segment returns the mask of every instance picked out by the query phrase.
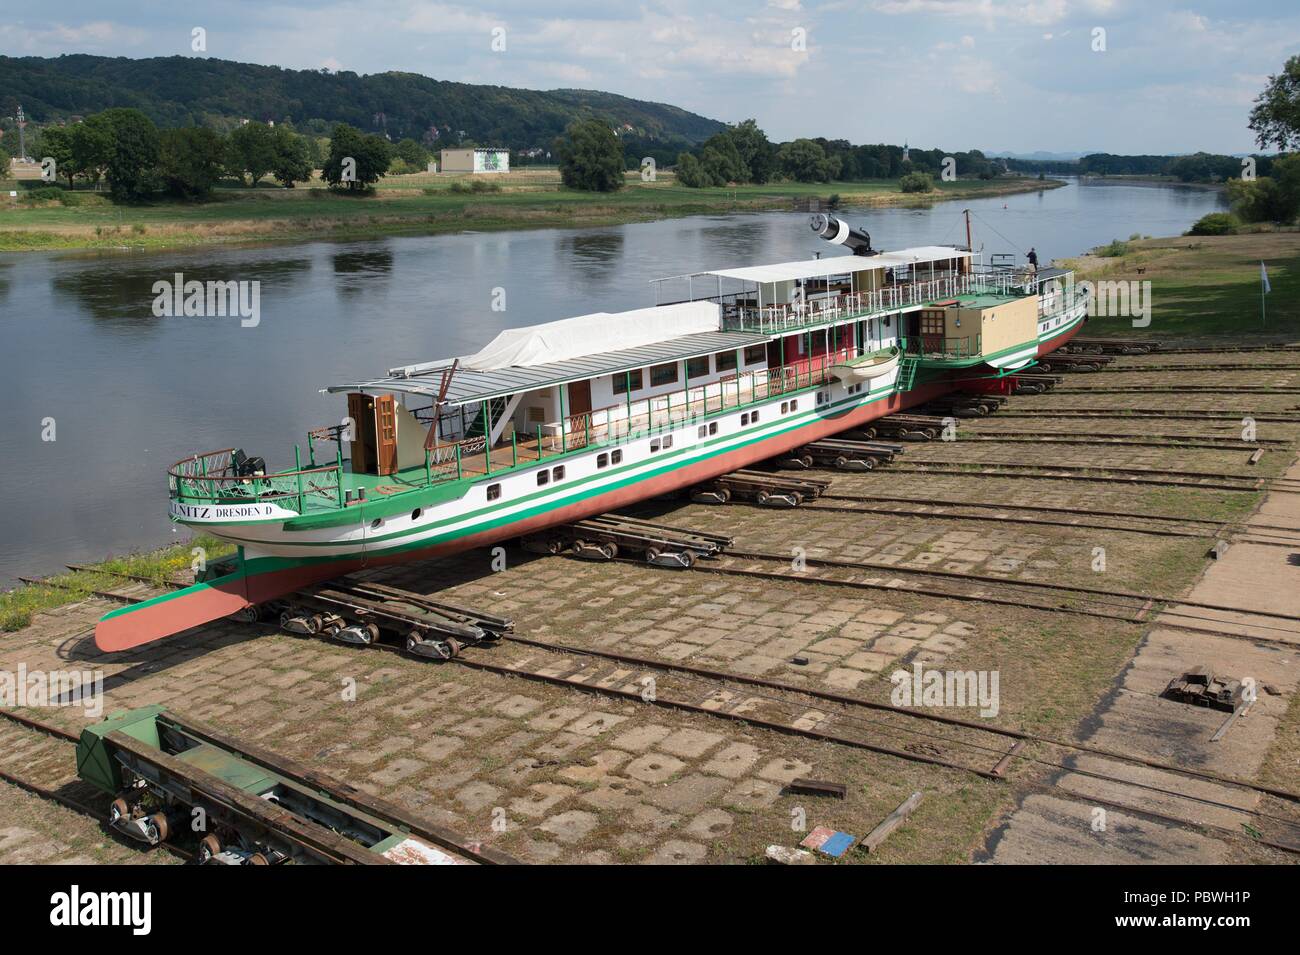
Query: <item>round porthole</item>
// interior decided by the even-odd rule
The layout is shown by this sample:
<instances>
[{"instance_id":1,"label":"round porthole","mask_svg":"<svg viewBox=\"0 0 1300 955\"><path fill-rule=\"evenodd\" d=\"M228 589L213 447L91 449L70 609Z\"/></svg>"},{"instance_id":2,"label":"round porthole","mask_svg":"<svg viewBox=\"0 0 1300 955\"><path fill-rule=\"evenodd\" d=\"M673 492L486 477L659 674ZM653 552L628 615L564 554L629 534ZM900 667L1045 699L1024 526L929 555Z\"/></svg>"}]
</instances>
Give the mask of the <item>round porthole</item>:
<instances>
[{"instance_id":1,"label":"round porthole","mask_svg":"<svg viewBox=\"0 0 1300 955\"><path fill-rule=\"evenodd\" d=\"M370 527L373 529L380 527L382 523L382 518L375 518L371 523Z\"/></svg>"},{"instance_id":2,"label":"round porthole","mask_svg":"<svg viewBox=\"0 0 1300 955\"><path fill-rule=\"evenodd\" d=\"M417 508L412 511L411 516L411 521L418 521L422 514L422 508Z\"/></svg>"}]
</instances>

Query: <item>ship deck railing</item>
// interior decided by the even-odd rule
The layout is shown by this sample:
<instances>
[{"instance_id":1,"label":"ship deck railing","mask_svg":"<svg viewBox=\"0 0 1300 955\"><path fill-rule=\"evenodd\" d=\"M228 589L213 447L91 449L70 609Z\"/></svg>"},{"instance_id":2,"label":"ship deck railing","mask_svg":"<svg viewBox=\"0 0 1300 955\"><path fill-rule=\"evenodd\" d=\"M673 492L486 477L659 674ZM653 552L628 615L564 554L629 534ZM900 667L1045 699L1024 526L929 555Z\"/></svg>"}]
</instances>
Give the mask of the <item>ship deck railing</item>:
<instances>
[{"instance_id":1,"label":"ship deck railing","mask_svg":"<svg viewBox=\"0 0 1300 955\"><path fill-rule=\"evenodd\" d=\"M954 338L923 334L901 338L900 346L904 355L942 361L946 360L959 361L979 357L982 353L981 335L977 333L970 336Z\"/></svg>"},{"instance_id":2,"label":"ship deck railing","mask_svg":"<svg viewBox=\"0 0 1300 955\"><path fill-rule=\"evenodd\" d=\"M209 504L273 502L307 515L359 504L356 492L364 490L369 500L456 481L501 474L598 446L614 448L640 438L657 436L693 421L707 428L712 417L789 394L793 400L833 380L832 366L866 353L850 345L776 368L748 372L687 390L631 401L566 417L563 424L540 425L531 433L517 431L490 446L482 435L438 444L426 452L423 466L410 467L387 475L359 474L346 470L340 448L333 464L301 466L295 445L295 468L266 474L240 475L235 472L232 448L190 456L167 470L172 499L185 503Z\"/></svg>"},{"instance_id":3,"label":"ship deck railing","mask_svg":"<svg viewBox=\"0 0 1300 955\"><path fill-rule=\"evenodd\" d=\"M888 314L938 301L974 294L1021 295L1021 277L1011 272L991 271L972 274L954 274L930 280L902 283L871 291L842 293L789 304L784 303L760 306L747 305L738 300L733 304L723 303L723 330L730 331L777 333Z\"/></svg>"}]
</instances>

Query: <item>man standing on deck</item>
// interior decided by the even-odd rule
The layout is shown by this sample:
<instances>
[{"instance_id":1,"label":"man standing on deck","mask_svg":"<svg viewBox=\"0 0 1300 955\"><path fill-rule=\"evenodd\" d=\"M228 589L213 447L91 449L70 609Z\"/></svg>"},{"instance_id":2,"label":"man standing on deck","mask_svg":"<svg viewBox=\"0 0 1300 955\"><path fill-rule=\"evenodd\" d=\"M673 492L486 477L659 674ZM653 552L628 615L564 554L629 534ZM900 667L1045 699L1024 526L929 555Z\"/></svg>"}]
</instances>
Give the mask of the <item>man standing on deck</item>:
<instances>
[{"instance_id":1,"label":"man standing on deck","mask_svg":"<svg viewBox=\"0 0 1300 955\"><path fill-rule=\"evenodd\" d=\"M1035 248L1031 247L1026 256L1030 269L1032 275L1036 275L1038 267L1038 257Z\"/></svg>"}]
</instances>

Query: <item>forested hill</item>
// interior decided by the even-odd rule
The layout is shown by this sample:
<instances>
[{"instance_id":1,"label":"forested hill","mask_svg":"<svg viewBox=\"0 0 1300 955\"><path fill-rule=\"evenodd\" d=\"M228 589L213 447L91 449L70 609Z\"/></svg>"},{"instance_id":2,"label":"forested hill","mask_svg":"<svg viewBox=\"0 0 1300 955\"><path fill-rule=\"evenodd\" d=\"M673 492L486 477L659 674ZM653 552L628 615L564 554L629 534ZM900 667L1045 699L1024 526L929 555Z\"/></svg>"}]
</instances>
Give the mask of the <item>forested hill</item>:
<instances>
[{"instance_id":1,"label":"forested hill","mask_svg":"<svg viewBox=\"0 0 1300 955\"><path fill-rule=\"evenodd\" d=\"M326 134L333 123L344 122L366 131L386 132L394 141L408 137L438 146L454 144L463 130L466 141L517 148L548 147L572 119L594 115L608 120L627 134L653 141L698 143L724 128L723 123L668 105L586 90L538 91L440 81L418 74L394 72L366 75L344 72L291 70L215 59L177 56L142 59L113 58L76 54L53 58L0 56L0 115L12 116L20 103L31 121L42 124L87 115L112 107L136 107L160 126L204 125L227 130L243 119L292 123L300 130Z\"/></svg>"}]
</instances>

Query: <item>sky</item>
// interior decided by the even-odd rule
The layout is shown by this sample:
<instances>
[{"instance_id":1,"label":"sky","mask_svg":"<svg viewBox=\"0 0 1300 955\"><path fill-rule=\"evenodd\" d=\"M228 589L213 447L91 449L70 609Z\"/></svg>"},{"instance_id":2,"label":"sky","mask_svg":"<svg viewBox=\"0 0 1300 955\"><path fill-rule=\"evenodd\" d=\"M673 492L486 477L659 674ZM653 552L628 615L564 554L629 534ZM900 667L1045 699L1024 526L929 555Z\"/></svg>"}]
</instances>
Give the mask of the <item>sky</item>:
<instances>
[{"instance_id":1,"label":"sky","mask_svg":"<svg viewBox=\"0 0 1300 955\"><path fill-rule=\"evenodd\" d=\"M179 54L299 68L382 72L397 69L449 80L540 89L586 87L667 103L731 123L753 116L774 141L809 136L995 152L1240 153L1257 148L1246 121L1253 100L1290 55L1300 54L1300 3L1295 0L1208 0L1194 4L1160 0L727 0L644 0L484 0L471 4L393 0L245 0L129 3L77 0L40 4L1 0L0 53L13 56L88 53L136 58ZM194 29L205 31L206 51L192 50Z\"/></svg>"}]
</instances>

